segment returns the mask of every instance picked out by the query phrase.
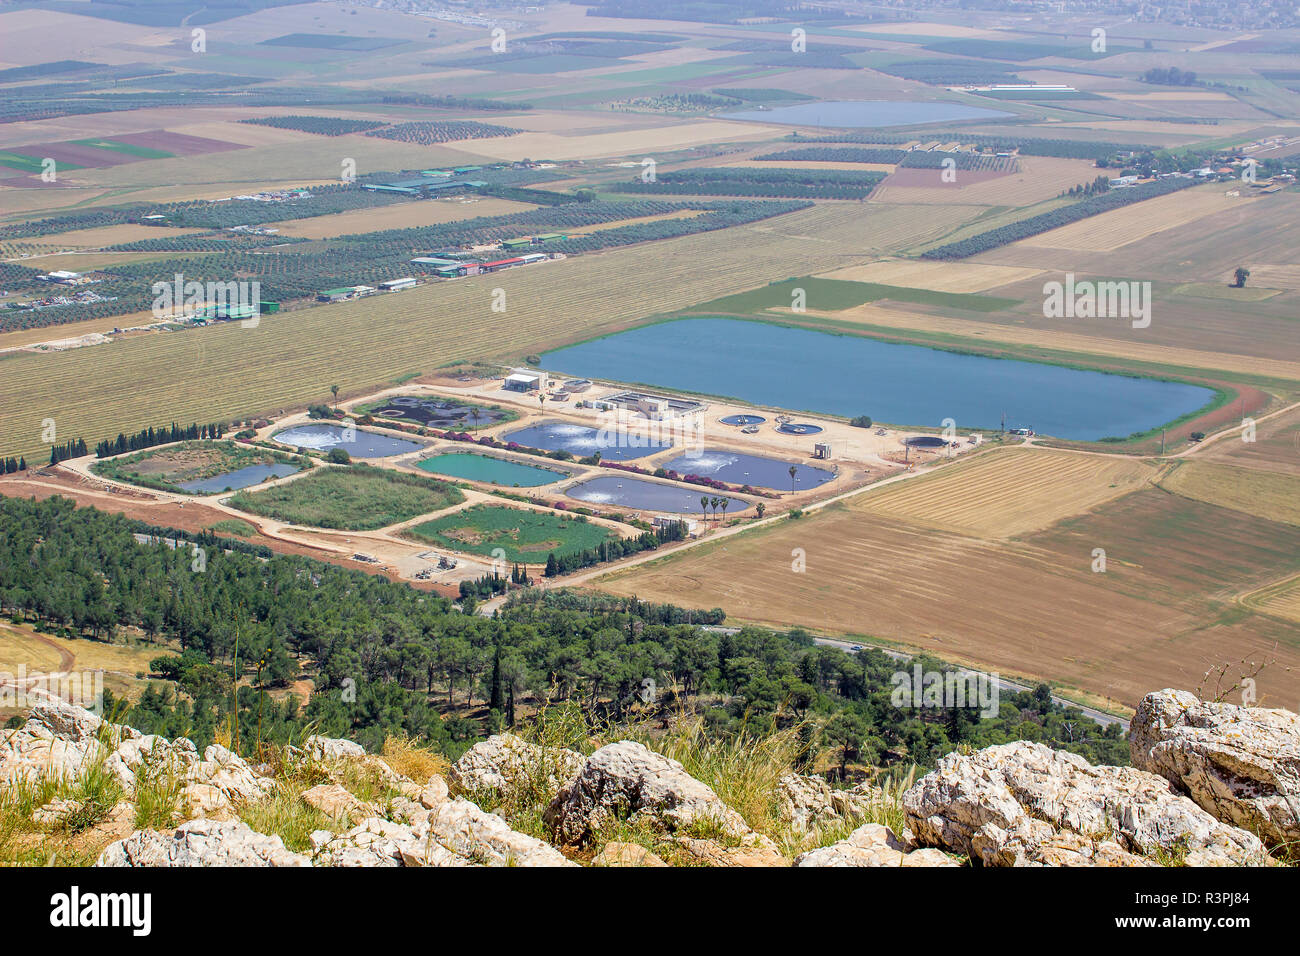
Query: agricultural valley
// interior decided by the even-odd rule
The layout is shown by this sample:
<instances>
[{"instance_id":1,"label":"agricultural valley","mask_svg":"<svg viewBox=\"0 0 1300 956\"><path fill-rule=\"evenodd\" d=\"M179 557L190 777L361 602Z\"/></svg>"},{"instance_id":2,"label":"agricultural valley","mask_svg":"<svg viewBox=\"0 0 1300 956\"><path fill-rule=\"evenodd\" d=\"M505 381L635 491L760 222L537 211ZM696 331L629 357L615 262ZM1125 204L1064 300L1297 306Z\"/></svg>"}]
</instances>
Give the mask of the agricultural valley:
<instances>
[{"instance_id":1,"label":"agricultural valley","mask_svg":"<svg viewBox=\"0 0 1300 956\"><path fill-rule=\"evenodd\" d=\"M1300 20L1290 8L1002 5L740 2L477 3L458 0L241 0L212 8L191 0L0 0L0 721L0 863L63 866L196 855L187 827L243 828L220 865L297 858L314 865L848 865L1207 864L1295 866L1300 635ZM934 788L951 772L1042 779L1041 752L1088 765L1060 788L1090 800L1079 773L1146 774L1205 821L1134 835L1150 794L1098 798L1111 816L1088 829L1016 792L1030 821L971 836ZM1230 723L1263 749L1225 772L1202 737L1175 775L1153 742L1170 728L1165 687L1214 734ZM166 785L124 742L141 733L243 769ZM59 777L20 744L65 733L51 713L73 703L105 718ZM921 700L921 673L993 691L993 705ZM644 773L617 807L611 778ZM93 680L93 707L66 690Z\"/></svg>"}]
</instances>

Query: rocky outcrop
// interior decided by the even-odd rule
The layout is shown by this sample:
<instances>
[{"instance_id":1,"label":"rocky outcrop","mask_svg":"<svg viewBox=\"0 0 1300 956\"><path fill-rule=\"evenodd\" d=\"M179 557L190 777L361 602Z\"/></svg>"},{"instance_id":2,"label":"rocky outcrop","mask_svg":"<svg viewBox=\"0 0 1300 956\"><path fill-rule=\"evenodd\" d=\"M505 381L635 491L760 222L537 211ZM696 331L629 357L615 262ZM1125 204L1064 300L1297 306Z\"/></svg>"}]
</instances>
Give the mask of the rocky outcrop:
<instances>
[{"instance_id":1,"label":"rocky outcrop","mask_svg":"<svg viewBox=\"0 0 1300 956\"><path fill-rule=\"evenodd\" d=\"M53 700L36 705L23 727L0 736L0 783L47 778L68 780L108 757L121 742L138 739L141 735L133 729L109 724L84 709Z\"/></svg>"},{"instance_id":2,"label":"rocky outcrop","mask_svg":"<svg viewBox=\"0 0 1300 956\"><path fill-rule=\"evenodd\" d=\"M955 851L986 865L1142 865L1151 861L1183 861L1191 865L1256 865L1266 856L1259 840L1245 831L1219 822L1189 799L1175 792L1165 778L1130 767L1093 766L1081 757L1035 743L1017 742L987 748L970 755L951 754L940 761L937 769L903 794L908 826L917 844Z\"/></svg>"},{"instance_id":3,"label":"rocky outcrop","mask_svg":"<svg viewBox=\"0 0 1300 956\"><path fill-rule=\"evenodd\" d=\"M622 741L598 749L587 761L582 771L557 794L544 815L561 843L584 845L595 831L623 819L632 824L645 823L655 829L672 833L688 829L714 829L724 836L740 839L752 832L739 813L726 806L711 788L687 774L681 764L632 741Z\"/></svg>"},{"instance_id":4,"label":"rocky outcrop","mask_svg":"<svg viewBox=\"0 0 1300 956\"><path fill-rule=\"evenodd\" d=\"M347 820L377 816L380 810L372 804L363 802L339 784L320 784L303 792L302 798L305 803L331 817Z\"/></svg>"},{"instance_id":5,"label":"rocky outcrop","mask_svg":"<svg viewBox=\"0 0 1300 956\"><path fill-rule=\"evenodd\" d=\"M554 847L534 837L515 831L500 816L482 811L476 804L459 797L442 802L429 812L425 824L416 826L417 834L426 835L429 846L436 845L468 860L491 866L576 866Z\"/></svg>"},{"instance_id":6,"label":"rocky outcrop","mask_svg":"<svg viewBox=\"0 0 1300 956\"><path fill-rule=\"evenodd\" d=\"M150 830L139 831L124 839L111 844L103 851L95 865L103 867L294 866L309 866L308 857L288 851L279 837L257 833L240 821L195 820L182 825L169 835Z\"/></svg>"},{"instance_id":7,"label":"rocky outcrop","mask_svg":"<svg viewBox=\"0 0 1300 956\"><path fill-rule=\"evenodd\" d=\"M796 833L804 833L822 826L865 817L873 807L881 802L882 796L879 791L864 784L850 789L833 789L822 778L791 773L782 777L777 785L777 813Z\"/></svg>"},{"instance_id":8,"label":"rocky outcrop","mask_svg":"<svg viewBox=\"0 0 1300 956\"><path fill-rule=\"evenodd\" d=\"M855 830L845 839L829 846L808 851L795 859L796 867L885 867L956 866L961 864L957 859L932 848L912 849L895 835L888 827L878 824L865 824Z\"/></svg>"},{"instance_id":9,"label":"rocky outcrop","mask_svg":"<svg viewBox=\"0 0 1300 956\"><path fill-rule=\"evenodd\" d=\"M1287 710L1242 707L1232 704L1200 701L1190 693L1167 689L1144 697L1131 724L1130 746L1132 766L1163 776L1214 817L1258 834L1270 845L1294 844L1300 840L1300 716Z\"/></svg>"},{"instance_id":10,"label":"rocky outcrop","mask_svg":"<svg viewBox=\"0 0 1300 956\"><path fill-rule=\"evenodd\" d=\"M343 866L576 866L548 843L514 830L502 819L461 798L444 800L432 809L425 809L412 802L400 809L404 822L387 820L377 816L366 819L341 836L318 830L313 836L316 865Z\"/></svg>"},{"instance_id":11,"label":"rocky outcrop","mask_svg":"<svg viewBox=\"0 0 1300 956\"><path fill-rule=\"evenodd\" d=\"M536 793L553 794L569 782L582 770L585 761L581 754L562 748L546 748L532 744L513 734L500 734L474 745L449 769L448 782L464 793L501 795L512 792L530 791Z\"/></svg>"},{"instance_id":12,"label":"rocky outcrop","mask_svg":"<svg viewBox=\"0 0 1300 956\"><path fill-rule=\"evenodd\" d=\"M662 858L639 844L612 841L604 846L591 862L591 866L602 867L667 867L668 865Z\"/></svg>"}]
</instances>

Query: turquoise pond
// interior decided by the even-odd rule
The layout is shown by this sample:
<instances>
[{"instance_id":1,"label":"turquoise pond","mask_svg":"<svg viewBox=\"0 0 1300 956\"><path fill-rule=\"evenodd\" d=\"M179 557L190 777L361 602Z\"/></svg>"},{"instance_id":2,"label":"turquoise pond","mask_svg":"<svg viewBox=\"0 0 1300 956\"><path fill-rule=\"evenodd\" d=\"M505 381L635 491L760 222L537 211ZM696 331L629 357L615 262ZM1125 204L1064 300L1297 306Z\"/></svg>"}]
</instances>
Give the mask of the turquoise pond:
<instances>
[{"instance_id":1,"label":"turquoise pond","mask_svg":"<svg viewBox=\"0 0 1300 956\"><path fill-rule=\"evenodd\" d=\"M1016 360L986 357L746 320L699 318L658 323L553 351L543 356L545 368L563 373L729 397L757 405L851 417L863 415L896 425L941 427L951 418L958 430L998 428L1005 414L1007 427L1023 427L1064 439L1091 441L1149 430L1206 406L1216 396L1211 388Z\"/></svg>"},{"instance_id":2,"label":"turquoise pond","mask_svg":"<svg viewBox=\"0 0 1300 956\"><path fill-rule=\"evenodd\" d=\"M507 486L532 487L548 484L567 476L567 473L528 465L486 455L467 453L446 453L421 461L415 466L422 470L437 474Z\"/></svg>"}]
</instances>

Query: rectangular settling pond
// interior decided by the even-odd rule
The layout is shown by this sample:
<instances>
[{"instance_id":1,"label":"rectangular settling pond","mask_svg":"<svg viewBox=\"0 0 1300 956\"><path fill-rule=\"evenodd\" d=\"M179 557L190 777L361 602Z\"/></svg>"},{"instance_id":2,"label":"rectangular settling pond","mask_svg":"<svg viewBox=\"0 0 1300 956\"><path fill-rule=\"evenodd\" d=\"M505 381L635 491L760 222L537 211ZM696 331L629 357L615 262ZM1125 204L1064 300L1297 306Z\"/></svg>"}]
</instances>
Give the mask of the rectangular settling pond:
<instances>
[{"instance_id":1,"label":"rectangular settling pond","mask_svg":"<svg viewBox=\"0 0 1300 956\"><path fill-rule=\"evenodd\" d=\"M574 374L733 397L755 404L851 417L865 414L896 425L940 426L951 417L959 430L997 428L1005 412L1008 427L1024 427L1063 439L1091 441L1146 431L1202 408L1214 398L1214 391L1203 387L1018 360L992 358L745 320L702 318L658 323L546 353L545 367Z\"/></svg>"},{"instance_id":2,"label":"rectangular settling pond","mask_svg":"<svg viewBox=\"0 0 1300 956\"><path fill-rule=\"evenodd\" d=\"M749 485L775 489L790 489L792 484L796 490L815 488L835 478L834 472L797 462L750 455L719 448L705 448L678 456L661 466L684 476L694 475L709 478L735 485ZM793 478L790 473L791 468L796 469Z\"/></svg>"},{"instance_id":3,"label":"rectangular settling pond","mask_svg":"<svg viewBox=\"0 0 1300 956\"><path fill-rule=\"evenodd\" d=\"M211 494L227 491L241 490L261 483L269 479L287 476L299 472L299 466L289 463L253 464L252 465L207 478L180 483L179 487L188 492L196 494Z\"/></svg>"},{"instance_id":4,"label":"rectangular settling pond","mask_svg":"<svg viewBox=\"0 0 1300 956\"><path fill-rule=\"evenodd\" d=\"M425 447L424 443L354 428L349 436L347 427L334 423L298 425L274 434L273 439L286 445L324 451L342 447L352 458L380 458L403 454Z\"/></svg>"},{"instance_id":5,"label":"rectangular settling pond","mask_svg":"<svg viewBox=\"0 0 1300 956\"><path fill-rule=\"evenodd\" d=\"M513 487L533 487L552 483L568 475L565 473L515 462L491 456L469 453L446 453L421 461L416 465L419 469L437 474Z\"/></svg>"},{"instance_id":6,"label":"rectangular settling pond","mask_svg":"<svg viewBox=\"0 0 1300 956\"><path fill-rule=\"evenodd\" d=\"M623 507L678 514L697 515L702 513L700 497L726 497L729 503L727 513L734 514L748 510L749 504L740 499L723 495L704 487L688 488L620 476L602 476L572 486L564 493L571 497L588 503L618 505Z\"/></svg>"},{"instance_id":7,"label":"rectangular settling pond","mask_svg":"<svg viewBox=\"0 0 1300 956\"><path fill-rule=\"evenodd\" d=\"M565 450L577 457L588 457L599 450L603 458L613 460L629 460L647 456L672 446L671 439L659 444L637 434L611 429L601 429L559 421L549 421L504 434L504 440L528 447L551 451Z\"/></svg>"}]
</instances>

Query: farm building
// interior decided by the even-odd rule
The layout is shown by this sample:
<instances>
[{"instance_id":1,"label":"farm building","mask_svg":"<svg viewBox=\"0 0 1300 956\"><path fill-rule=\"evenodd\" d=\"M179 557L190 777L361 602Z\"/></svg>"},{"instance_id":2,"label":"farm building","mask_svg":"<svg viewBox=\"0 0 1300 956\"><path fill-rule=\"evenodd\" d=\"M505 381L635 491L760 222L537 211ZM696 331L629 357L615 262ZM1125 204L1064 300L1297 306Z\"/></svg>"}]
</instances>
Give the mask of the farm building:
<instances>
[{"instance_id":1,"label":"farm building","mask_svg":"<svg viewBox=\"0 0 1300 956\"><path fill-rule=\"evenodd\" d=\"M546 387L547 381L545 373L525 371L515 371L506 377L503 384L505 390L520 392L536 392Z\"/></svg>"},{"instance_id":2,"label":"farm building","mask_svg":"<svg viewBox=\"0 0 1300 956\"><path fill-rule=\"evenodd\" d=\"M380 283L380 287L386 291L398 291L414 287L417 283L414 277L404 277L397 279L384 281Z\"/></svg>"},{"instance_id":3,"label":"farm building","mask_svg":"<svg viewBox=\"0 0 1300 956\"><path fill-rule=\"evenodd\" d=\"M248 305L229 305L210 307L200 311L199 316L205 319L221 321L243 321L255 319L261 314L258 306Z\"/></svg>"},{"instance_id":4,"label":"farm building","mask_svg":"<svg viewBox=\"0 0 1300 956\"><path fill-rule=\"evenodd\" d=\"M556 241L566 239L566 235L558 233L547 233L537 235L533 237L534 244L539 244L551 241Z\"/></svg>"},{"instance_id":5,"label":"farm building","mask_svg":"<svg viewBox=\"0 0 1300 956\"><path fill-rule=\"evenodd\" d=\"M439 268L451 266L456 266L460 264L456 260L434 257L417 257L409 260L410 263L420 265L437 267Z\"/></svg>"},{"instance_id":6,"label":"farm building","mask_svg":"<svg viewBox=\"0 0 1300 956\"><path fill-rule=\"evenodd\" d=\"M688 535L695 535L697 528L697 523L694 519L688 518L676 518L660 515L653 517L652 522L653 526L657 528L668 528L678 524L684 525L684 529Z\"/></svg>"},{"instance_id":7,"label":"farm building","mask_svg":"<svg viewBox=\"0 0 1300 956\"><path fill-rule=\"evenodd\" d=\"M491 273L515 266L525 264L523 257L515 257L484 263L480 266L480 272L487 273Z\"/></svg>"},{"instance_id":8,"label":"farm building","mask_svg":"<svg viewBox=\"0 0 1300 956\"><path fill-rule=\"evenodd\" d=\"M529 237L524 237L505 240L501 243L502 249L511 250L531 246L534 241Z\"/></svg>"},{"instance_id":9,"label":"farm building","mask_svg":"<svg viewBox=\"0 0 1300 956\"><path fill-rule=\"evenodd\" d=\"M322 302L339 302L371 294L376 291L373 287L365 286L352 286L326 290L318 294L317 299Z\"/></svg>"},{"instance_id":10,"label":"farm building","mask_svg":"<svg viewBox=\"0 0 1300 956\"><path fill-rule=\"evenodd\" d=\"M69 285L81 284L87 281L83 274L75 272L63 270L55 270L37 277L44 281Z\"/></svg>"}]
</instances>

